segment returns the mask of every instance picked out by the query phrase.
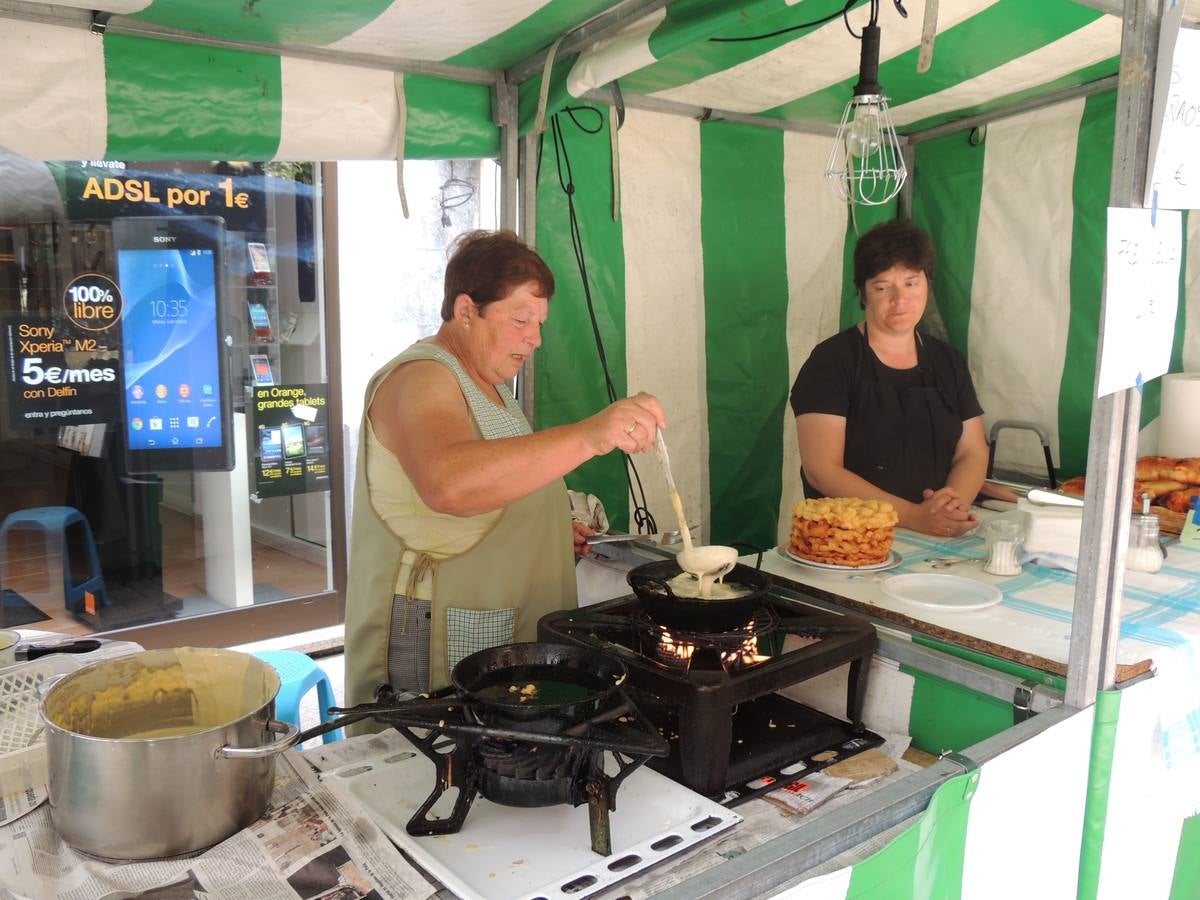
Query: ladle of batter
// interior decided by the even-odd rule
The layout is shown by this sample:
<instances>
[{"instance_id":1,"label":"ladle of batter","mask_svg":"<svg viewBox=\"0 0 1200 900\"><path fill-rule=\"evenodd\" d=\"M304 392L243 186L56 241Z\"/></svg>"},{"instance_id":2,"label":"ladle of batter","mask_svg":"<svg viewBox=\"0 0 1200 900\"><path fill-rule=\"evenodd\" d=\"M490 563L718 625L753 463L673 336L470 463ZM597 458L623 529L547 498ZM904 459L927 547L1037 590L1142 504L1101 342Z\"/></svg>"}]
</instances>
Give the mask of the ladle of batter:
<instances>
[{"instance_id":1,"label":"ladle of batter","mask_svg":"<svg viewBox=\"0 0 1200 900\"><path fill-rule=\"evenodd\" d=\"M678 553L676 559L681 569L697 578L700 584L700 597L711 600L712 584L733 569L739 553L735 548L721 545L704 545L697 547L693 544L680 499L673 477L663 432L659 429L656 435L656 448L663 467L673 508L679 523L684 549Z\"/></svg>"}]
</instances>

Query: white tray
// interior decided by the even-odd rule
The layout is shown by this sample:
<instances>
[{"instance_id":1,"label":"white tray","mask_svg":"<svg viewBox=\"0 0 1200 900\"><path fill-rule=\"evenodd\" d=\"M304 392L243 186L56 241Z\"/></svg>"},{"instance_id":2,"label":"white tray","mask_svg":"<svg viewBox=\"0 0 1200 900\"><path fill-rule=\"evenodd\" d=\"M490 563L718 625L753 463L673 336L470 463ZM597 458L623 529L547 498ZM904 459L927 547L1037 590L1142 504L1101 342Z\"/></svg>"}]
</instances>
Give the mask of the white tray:
<instances>
[{"instance_id":1,"label":"white tray","mask_svg":"<svg viewBox=\"0 0 1200 900\"><path fill-rule=\"evenodd\" d=\"M980 610L1000 603L1004 594L994 586L956 575L929 573L915 573L890 576L882 582L882 591L893 599L925 608L953 612Z\"/></svg>"},{"instance_id":2,"label":"white tray","mask_svg":"<svg viewBox=\"0 0 1200 900\"><path fill-rule=\"evenodd\" d=\"M434 787L434 764L418 751L400 751L358 762L323 776L323 781L340 780L384 833L432 875L463 900L523 900L527 898L577 898L589 896L703 842L741 822L743 817L643 766L629 775L616 791L617 809L610 814L612 854L604 858L592 851L587 806L506 807L477 796L468 812L462 830L455 834L413 838L404 827ZM582 879L595 880L567 892L563 888Z\"/></svg>"}]
</instances>

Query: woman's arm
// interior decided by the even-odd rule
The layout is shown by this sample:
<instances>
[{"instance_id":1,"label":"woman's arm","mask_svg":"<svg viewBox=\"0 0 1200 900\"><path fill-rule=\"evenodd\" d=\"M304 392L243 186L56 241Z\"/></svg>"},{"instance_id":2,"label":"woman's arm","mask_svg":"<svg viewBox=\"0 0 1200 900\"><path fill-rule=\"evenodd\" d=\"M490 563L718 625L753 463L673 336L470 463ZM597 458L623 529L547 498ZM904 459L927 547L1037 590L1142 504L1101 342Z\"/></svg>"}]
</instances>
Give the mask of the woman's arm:
<instances>
[{"instance_id":1,"label":"woman's arm","mask_svg":"<svg viewBox=\"0 0 1200 900\"><path fill-rule=\"evenodd\" d=\"M656 428L666 425L664 413L656 398L643 394L616 402L588 419L521 437L482 441L476 436L467 404L455 376L442 364L424 359L399 366L379 385L367 415L378 440L394 453L425 504L437 512L461 516L474 515L498 509L524 497L568 473L583 462L617 448L629 453L646 451L653 443Z\"/></svg>"},{"instance_id":2,"label":"woman's arm","mask_svg":"<svg viewBox=\"0 0 1200 900\"><path fill-rule=\"evenodd\" d=\"M952 489L962 501L965 506L969 505L979 493L985 480L989 453L985 436L982 415L963 421L963 431L957 444L946 486Z\"/></svg>"},{"instance_id":3,"label":"woman's arm","mask_svg":"<svg viewBox=\"0 0 1200 900\"><path fill-rule=\"evenodd\" d=\"M919 504L911 502L883 490L844 467L846 417L817 413L806 413L797 416L797 434L799 450L806 477L810 483L827 496L885 500L893 505L899 515L901 527L925 533L944 536L960 534L974 526L975 522L968 512L946 502L944 495L932 495Z\"/></svg>"}]
</instances>

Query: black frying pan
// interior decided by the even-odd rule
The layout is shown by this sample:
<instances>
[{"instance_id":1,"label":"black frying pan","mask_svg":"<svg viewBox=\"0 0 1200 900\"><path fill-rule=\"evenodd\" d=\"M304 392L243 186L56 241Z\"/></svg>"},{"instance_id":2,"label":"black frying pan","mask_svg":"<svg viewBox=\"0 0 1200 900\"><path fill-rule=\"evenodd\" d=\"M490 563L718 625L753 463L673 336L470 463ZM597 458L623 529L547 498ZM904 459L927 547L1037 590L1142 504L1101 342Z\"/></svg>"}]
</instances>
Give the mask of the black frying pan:
<instances>
[{"instance_id":1,"label":"black frying pan","mask_svg":"<svg viewBox=\"0 0 1200 900\"><path fill-rule=\"evenodd\" d=\"M626 667L615 657L587 648L536 642L503 645L483 650L466 657L453 668L452 682L457 689L475 700L490 726L508 723L528 723L545 718L563 722L577 722L592 717L625 680ZM528 685L534 685L536 692L527 691Z\"/></svg>"},{"instance_id":2,"label":"black frying pan","mask_svg":"<svg viewBox=\"0 0 1200 900\"><path fill-rule=\"evenodd\" d=\"M728 630L744 626L760 605L771 584L769 575L759 570L738 563L725 577L724 583L748 589L748 594L729 600L709 600L679 597L672 592L667 582L683 572L675 560L664 560L636 566L627 575L627 580L646 612L656 623L665 627L697 632L712 632Z\"/></svg>"}]
</instances>

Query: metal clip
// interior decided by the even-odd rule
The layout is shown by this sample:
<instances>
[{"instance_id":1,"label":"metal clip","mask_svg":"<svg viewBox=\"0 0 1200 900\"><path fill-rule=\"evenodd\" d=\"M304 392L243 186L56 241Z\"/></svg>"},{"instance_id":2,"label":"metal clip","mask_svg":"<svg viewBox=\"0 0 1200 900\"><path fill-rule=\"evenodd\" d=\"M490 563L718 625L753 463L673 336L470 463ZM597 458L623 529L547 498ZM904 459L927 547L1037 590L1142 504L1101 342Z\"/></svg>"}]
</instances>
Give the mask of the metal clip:
<instances>
[{"instance_id":1,"label":"metal clip","mask_svg":"<svg viewBox=\"0 0 1200 900\"><path fill-rule=\"evenodd\" d=\"M940 753L938 758L950 761L962 767L964 773L972 771L978 768L978 764L967 756L952 750L945 750Z\"/></svg>"},{"instance_id":2,"label":"metal clip","mask_svg":"<svg viewBox=\"0 0 1200 900\"><path fill-rule=\"evenodd\" d=\"M93 11L90 29L91 33L99 36L103 36L107 30L108 24L113 15L111 12L97 11Z\"/></svg>"},{"instance_id":3,"label":"metal clip","mask_svg":"<svg viewBox=\"0 0 1200 900\"><path fill-rule=\"evenodd\" d=\"M1032 701L1037 683L1030 681L1025 681L1015 688L1012 704L1013 710L1013 721L1014 725L1024 722L1036 714L1032 709Z\"/></svg>"}]
</instances>

